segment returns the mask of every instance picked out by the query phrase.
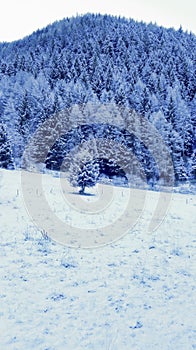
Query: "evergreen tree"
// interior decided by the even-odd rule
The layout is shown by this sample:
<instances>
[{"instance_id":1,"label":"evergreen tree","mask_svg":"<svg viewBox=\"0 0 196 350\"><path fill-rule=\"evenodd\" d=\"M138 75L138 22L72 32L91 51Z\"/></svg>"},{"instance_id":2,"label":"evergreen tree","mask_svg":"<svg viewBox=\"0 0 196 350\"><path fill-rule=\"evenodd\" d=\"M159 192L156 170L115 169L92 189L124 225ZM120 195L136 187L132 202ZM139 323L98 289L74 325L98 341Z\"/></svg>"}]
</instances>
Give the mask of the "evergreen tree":
<instances>
[{"instance_id":1,"label":"evergreen tree","mask_svg":"<svg viewBox=\"0 0 196 350\"><path fill-rule=\"evenodd\" d=\"M91 187L95 185L98 180L99 174L99 164L97 161L97 149L95 140L91 140L91 143L84 143L82 147L76 148L72 153L73 155L69 170L69 180L72 186L76 187L80 187L80 193L83 194L85 190L85 187Z\"/></svg>"},{"instance_id":2,"label":"evergreen tree","mask_svg":"<svg viewBox=\"0 0 196 350\"><path fill-rule=\"evenodd\" d=\"M80 171L77 175L77 184L81 189L80 188L80 193L83 194L85 190L85 187L91 187L95 185L98 179L99 173L99 166L98 162L94 161L90 161L82 166Z\"/></svg>"},{"instance_id":3,"label":"evergreen tree","mask_svg":"<svg viewBox=\"0 0 196 350\"><path fill-rule=\"evenodd\" d=\"M1 122L0 127L0 168L10 169L14 169L14 164L12 156L11 147L11 145L8 136L6 132L6 127Z\"/></svg>"},{"instance_id":4,"label":"evergreen tree","mask_svg":"<svg viewBox=\"0 0 196 350\"><path fill-rule=\"evenodd\" d=\"M26 138L28 134L29 128L28 122L29 124L31 121L31 117L32 111L30 107L29 100L28 92L26 90L20 102L19 103L17 110L18 110L18 130L22 136Z\"/></svg>"},{"instance_id":5,"label":"evergreen tree","mask_svg":"<svg viewBox=\"0 0 196 350\"><path fill-rule=\"evenodd\" d=\"M72 186L75 187L80 187L80 189L79 193L83 194L85 190L86 187L90 187L94 186L97 182L99 177L99 164L96 159L90 160L81 159L80 162L78 158L78 160L73 162L70 167L69 172L69 180Z\"/></svg>"}]
</instances>

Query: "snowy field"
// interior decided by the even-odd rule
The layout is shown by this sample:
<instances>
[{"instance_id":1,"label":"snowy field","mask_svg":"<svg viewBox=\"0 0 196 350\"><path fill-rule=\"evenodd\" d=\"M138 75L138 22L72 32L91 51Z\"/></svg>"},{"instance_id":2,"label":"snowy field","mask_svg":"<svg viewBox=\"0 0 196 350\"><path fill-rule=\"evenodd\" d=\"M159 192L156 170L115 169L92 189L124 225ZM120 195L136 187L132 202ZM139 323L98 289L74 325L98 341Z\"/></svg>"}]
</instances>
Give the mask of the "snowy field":
<instances>
[{"instance_id":1,"label":"snowy field","mask_svg":"<svg viewBox=\"0 0 196 350\"><path fill-rule=\"evenodd\" d=\"M0 175L0 287L0 348L4 350L86 350L187 350L196 349L195 298L195 269L194 252L196 225L196 195L173 193L164 222L150 235L147 228L159 194L155 192L146 193L145 206L137 222L124 237L112 243L96 249L79 249L69 248L52 240L33 223L24 205L20 182L20 172L1 170ZM43 187L48 188L48 202L60 219L67 209L58 200L58 194L55 190L58 179L43 175ZM117 199L121 192L121 198L118 203L114 202L108 210L113 211L104 216L104 220L116 215L127 200L126 194L127 189L118 187L117 192ZM80 217L81 229L85 230L85 224ZM97 225L95 216L92 225ZM96 200L96 187L95 195L91 200Z\"/></svg>"}]
</instances>

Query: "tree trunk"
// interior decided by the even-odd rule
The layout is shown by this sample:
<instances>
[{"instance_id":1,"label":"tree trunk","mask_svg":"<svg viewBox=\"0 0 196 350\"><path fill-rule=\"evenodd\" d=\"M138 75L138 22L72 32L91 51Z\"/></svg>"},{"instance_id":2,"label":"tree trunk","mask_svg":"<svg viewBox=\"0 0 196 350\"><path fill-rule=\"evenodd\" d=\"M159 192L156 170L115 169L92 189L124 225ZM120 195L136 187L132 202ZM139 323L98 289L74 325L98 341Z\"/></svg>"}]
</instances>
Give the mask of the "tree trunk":
<instances>
[{"instance_id":1,"label":"tree trunk","mask_svg":"<svg viewBox=\"0 0 196 350\"><path fill-rule=\"evenodd\" d=\"M85 188L84 184L83 186L82 184L80 191L79 192L80 194L84 194Z\"/></svg>"}]
</instances>

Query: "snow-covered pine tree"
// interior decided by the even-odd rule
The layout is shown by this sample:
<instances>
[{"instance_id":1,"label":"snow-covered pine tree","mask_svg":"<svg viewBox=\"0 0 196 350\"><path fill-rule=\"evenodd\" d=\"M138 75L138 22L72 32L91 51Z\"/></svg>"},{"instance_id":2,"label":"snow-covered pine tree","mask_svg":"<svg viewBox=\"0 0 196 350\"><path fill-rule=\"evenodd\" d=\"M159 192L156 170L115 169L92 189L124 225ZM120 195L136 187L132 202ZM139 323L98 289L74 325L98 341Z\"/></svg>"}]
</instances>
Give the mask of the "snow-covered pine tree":
<instances>
[{"instance_id":1,"label":"snow-covered pine tree","mask_svg":"<svg viewBox=\"0 0 196 350\"><path fill-rule=\"evenodd\" d=\"M12 157L11 146L9 139L7 134L5 125L2 123L0 123L0 168L10 169L14 169L14 165Z\"/></svg>"},{"instance_id":2,"label":"snow-covered pine tree","mask_svg":"<svg viewBox=\"0 0 196 350\"><path fill-rule=\"evenodd\" d=\"M91 187L95 185L98 180L98 179L100 172L99 168L99 164L97 160L97 153L96 144L95 140L93 140L89 143L84 143L80 149L77 148L76 154L74 155L69 169L69 180L72 186L75 187L80 187L80 189L79 193L83 194L85 190L86 187Z\"/></svg>"},{"instance_id":3,"label":"snow-covered pine tree","mask_svg":"<svg viewBox=\"0 0 196 350\"><path fill-rule=\"evenodd\" d=\"M78 162L74 162L70 167L69 172L69 180L70 182L73 187L80 187L79 193L83 194L85 192L85 188L95 186L99 176L99 163L95 160L90 160L86 162L83 160L80 162L78 158Z\"/></svg>"},{"instance_id":4,"label":"snow-covered pine tree","mask_svg":"<svg viewBox=\"0 0 196 350\"><path fill-rule=\"evenodd\" d=\"M82 164L81 170L77 176L77 183L80 188L81 188L79 192L82 194L84 193L85 189L85 187L90 187L95 186L96 183L98 179L99 173L99 166L98 162L95 161L97 160L92 160L94 161L89 161L89 162L83 165Z\"/></svg>"}]
</instances>

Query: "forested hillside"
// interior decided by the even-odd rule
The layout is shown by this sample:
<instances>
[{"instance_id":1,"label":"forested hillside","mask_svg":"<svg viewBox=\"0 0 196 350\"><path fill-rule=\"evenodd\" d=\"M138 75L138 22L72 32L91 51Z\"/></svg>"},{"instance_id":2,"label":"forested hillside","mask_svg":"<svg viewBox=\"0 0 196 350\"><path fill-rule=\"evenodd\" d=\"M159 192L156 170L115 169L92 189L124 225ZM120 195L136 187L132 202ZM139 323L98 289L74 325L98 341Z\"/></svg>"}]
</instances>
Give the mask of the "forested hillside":
<instances>
[{"instance_id":1,"label":"forested hillside","mask_svg":"<svg viewBox=\"0 0 196 350\"><path fill-rule=\"evenodd\" d=\"M62 111L66 108L72 109L75 104L84 105L89 102L96 104L114 104L122 108L133 110L147 119L155 126L169 148L173 162L176 181L183 180L193 180L196 176L195 134L196 114L196 81L195 77L196 37L190 33L185 33L181 30L167 29L151 24L138 23L132 20L108 16L87 14L83 16L62 20L34 33L30 36L16 42L0 44L0 120L1 124L0 135L4 129L4 136L0 136L0 149L6 142L8 153L7 164L1 160L1 149L0 153L0 166L5 167L13 166L20 167L22 154L29 138L39 125L56 112ZM87 116L85 124L90 124Z\"/></svg>"}]
</instances>

